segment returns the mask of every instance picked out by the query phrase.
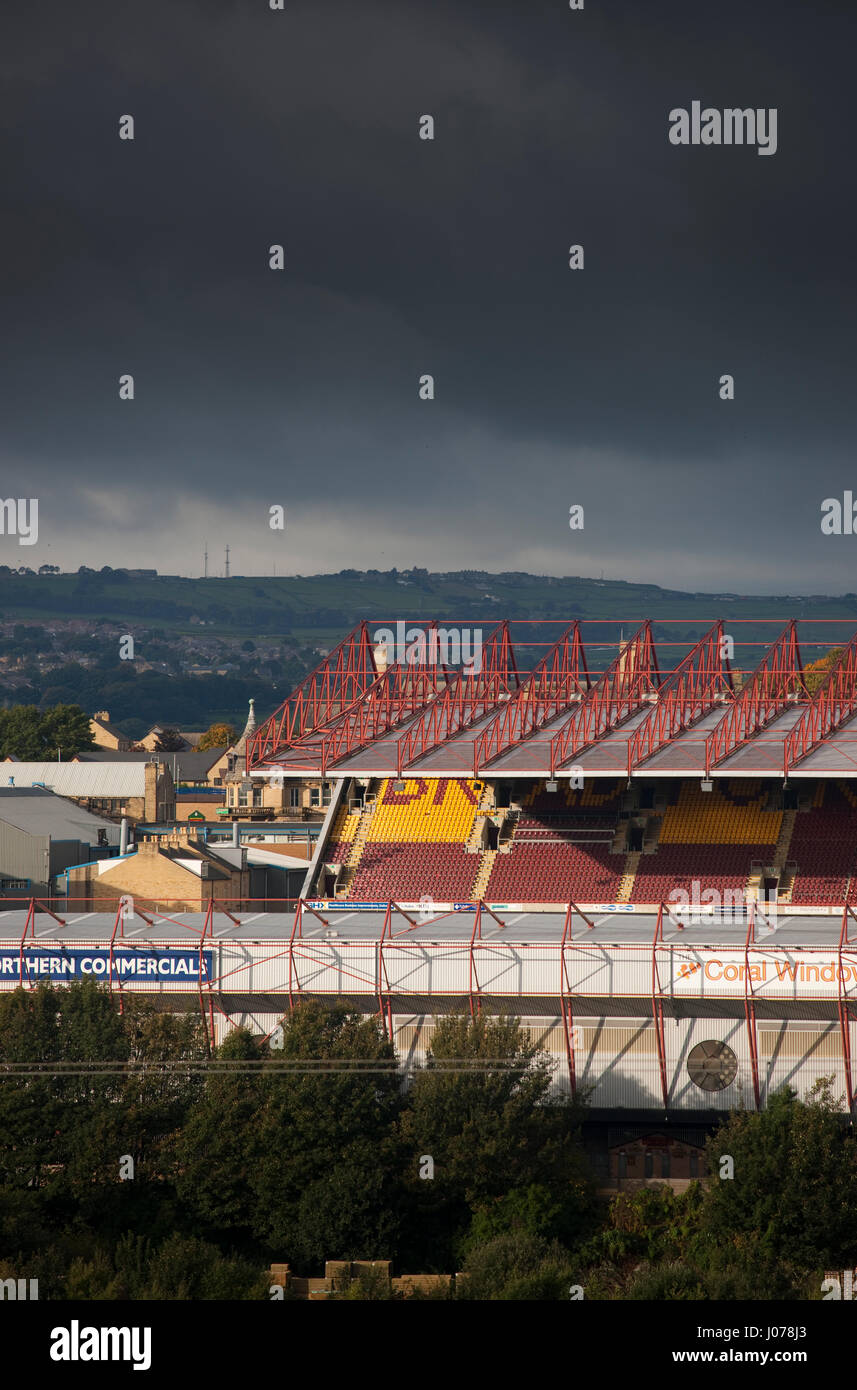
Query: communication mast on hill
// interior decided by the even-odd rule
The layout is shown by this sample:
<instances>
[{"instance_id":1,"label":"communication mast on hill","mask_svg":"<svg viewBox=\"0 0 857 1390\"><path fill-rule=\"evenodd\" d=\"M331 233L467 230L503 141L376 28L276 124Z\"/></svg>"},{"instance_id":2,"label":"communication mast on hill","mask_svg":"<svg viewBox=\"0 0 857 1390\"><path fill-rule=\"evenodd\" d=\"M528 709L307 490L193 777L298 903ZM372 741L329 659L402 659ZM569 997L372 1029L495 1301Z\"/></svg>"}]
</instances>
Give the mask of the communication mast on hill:
<instances>
[{"instance_id":1,"label":"communication mast on hill","mask_svg":"<svg viewBox=\"0 0 857 1390\"><path fill-rule=\"evenodd\" d=\"M230 547L226 544L225 551L225 578L229 578L229 561Z\"/></svg>"},{"instance_id":2,"label":"communication mast on hill","mask_svg":"<svg viewBox=\"0 0 857 1390\"><path fill-rule=\"evenodd\" d=\"M207 541L205 541L204 560L204 578L207 579L208 577L208 560Z\"/></svg>"}]
</instances>

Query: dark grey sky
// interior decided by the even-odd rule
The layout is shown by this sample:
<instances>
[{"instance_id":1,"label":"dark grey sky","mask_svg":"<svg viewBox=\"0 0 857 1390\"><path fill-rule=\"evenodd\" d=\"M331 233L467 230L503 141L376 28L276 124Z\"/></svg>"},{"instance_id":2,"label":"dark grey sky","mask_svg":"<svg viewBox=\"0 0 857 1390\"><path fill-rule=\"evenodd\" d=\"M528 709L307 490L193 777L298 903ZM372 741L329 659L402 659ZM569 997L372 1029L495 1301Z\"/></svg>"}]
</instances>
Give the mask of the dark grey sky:
<instances>
[{"instance_id":1,"label":"dark grey sky","mask_svg":"<svg viewBox=\"0 0 857 1390\"><path fill-rule=\"evenodd\" d=\"M854 78L857 11L850 4L587 0L581 13L558 1L288 0L280 13L263 0L147 0L143 3L47 0L3 19L0 41L3 98L2 273L2 495L40 498L38 545L0 536L4 563L151 564L166 572L200 574L205 537L216 571L227 541L238 573L305 573L353 566L512 569L642 580L693 590L836 592L856 589L857 536L822 536L821 501L857 484L855 460ZM767 158L748 148L671 146L668 113L697 99L713 107L777 107L778 152ZM118 400L118 376L134 373L136 401ZM585 245L585 271L568 270L569 244ZM287 507L286 532L269 530L268 508ZM268 269L270 244L285 245L286 271ZM418 400L420 374L434 374L436 400ZM134 143L117 138L120 115L136 118ZM735 401L718 399L721 374L735 375ZM567 528L572 503L585 506L585 531ZM434 142L417 138L422 113L436 121Z\"/></svg>"}]
</instances>

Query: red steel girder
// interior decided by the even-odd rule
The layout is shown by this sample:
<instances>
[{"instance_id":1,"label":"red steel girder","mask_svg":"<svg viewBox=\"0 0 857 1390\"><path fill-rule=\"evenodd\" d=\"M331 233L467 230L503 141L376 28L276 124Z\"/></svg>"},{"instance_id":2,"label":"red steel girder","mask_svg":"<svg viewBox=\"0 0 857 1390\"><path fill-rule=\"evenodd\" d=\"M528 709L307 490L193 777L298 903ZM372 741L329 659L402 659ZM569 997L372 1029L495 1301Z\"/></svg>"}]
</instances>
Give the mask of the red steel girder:
<instances>
[{"instance_id":1,"label":"red steel girder","mask_svg":"<svg viewBox=\"0 0 857 1390\"><path fill-rule=\"evenodd\" d=\"M489 713L513 685L518 690L520 679L507 621L502 621L490 635L481 652L478 670L459 670L452 675L445 689L408 728L397 742L397 770L399 775L434 749L448 743L462 731Z\"/></svg>"},{"instance_id":2,"label":"red steel girder","mask_svg":"<svg viewBox=\"0 0 857 1390\"><path fill-rule=\"evenodd\" d=\"M705 771L707 777L713 768L745 744L782 711L795 693L806 693L795 619L792 619L771 647L747 684L708 737L705 746Z\"/></svg>"},{"instance_id":3,"label":"red steel girder","mask_svg":"<svg viewBox=\"0 0 857 1390\"><path fill-rule=\"evenodd\" d=\"M335 763L354 753L358 749L382 737L426 706L452 679L445 665L432 659L436 652L431 639L438 625L433 620L426 628L427 641L414 654L428 659L416 661L407 660L393 663L374 683L363 698L344 715L321 738L318 751L320 771L322 775Z\"/></svg>"},{"instance_id":4,"label":"red steel girder","mask_svg":"<svg viewBox=\"0 0 857 1390\"><path fill-rule=\"evenodd\" d=\"M844 997L843 986L843 950L851 945L848 938L849 917L857 921L853 910L847 902L843 908L843 915L838 948L837 989L838 1011L849 1114L853 1115L854 1093L851 1052L849 1001Z\"/></svg>"},{"instance_id":5,"label":"red steel girder","mask_svg":"<svg viewBox=\"0 0 857 1390\"><path fill-rule=\"evenodd\" d=\"M363 621L306 677L283 705L261 725L248 745L246 752L247 770L264 762L302 738L311 730L325 726L357 702L377 679L374 651L367 623Z\"/></svg>"},{"instance_id":6,"label":"red steel girder","mask_svg":"<svg viewBox=\"0 0 857 1390\"><path fill-rule=\"evenodd\" d=\"M819 687L799 719L784 741L784 777L788 776L789 768L795 765L824 743L830 734L847 721L857 712L857 633L855 633L839 660Z\"/></svg>"},{"instance_id":7,"label":"red steel girder","mask_svg":"<svg viewBox=\"0 0 857 1390\"><path fill-rule=\"evenodd\" d=\"M516 695L510 699L474 742L473 759L473 774L478 777L480 769L497 759L506 749L523 741L567 708L573 696L581 694L591 686L579 625L576 620L541 660L521 685Z\"/></svg>"},{"instance_id":8,"label":"red steel girder","mask_svg":"<svg viewBox=\"0 0 857 1390\"><path fill-rule=\"evenodd\" d=\"M749 951L751 943L755 945L755 902L750 902L748 929L745 942L744 963L744 992L745 1016L747 1025L755 1104L757 1113L761 1108L761 1095L760 1090L758 1036L755 1001L750 978Z\"/></svg>"},{"instance_id":9,"label":"red steel girder","mask_svg":"<svg viewBox=\"0 0 857 1390\"><path fill-rule=\"evenodd\" d=\"M570 899L567 908L560 948L560 1001L563 1024L571 1096L575 1098L577 1081L576 1074L575 1031L573 1008L574 990L568 966L566 951L573 938L573 919L576 912L591 930L595 925Z\"/></svg>"},{"instance_id":10,"label":"red steel girder","mask_svg":"<svg viewBox=\"0 0 857 1390\"><path fill-rule=\"evenodd\" d=\"M663 1102L665 1113L669 1108L669 1089L666 1066L666 1052L662 987L660 982L657 957L658 944L663 944L663 919L665 904L661 902L657 916L652 945L651 998Z\"/></svg>"},{"instance_id":11,"label":"red steel girder","mask_svg":"<svg viewBox=\"0 0 857 1390\"><path fill-rule=\"evenodd\" d=\"M658 702L648 717L635 729L628 742L628 776L634 767L643 762L709 712L721 691L733 689L730 663L723 655L723 622L719 619L700 640L660 689Z\"/></svg>"},{"instance_id":12,"label":"red steel girder","mask_svg":"<svg viewBox=\"0 0 857 1390\"><path fill-rule=\"evenodd\" d=\"M646 620L629 640L595 685L587 693L578 707L552 739L550 747L550 771L553 778L558 767L623 723L636 712L646 694L660 687L660 676L650 620Z\"/></svg>"}]
</instances>

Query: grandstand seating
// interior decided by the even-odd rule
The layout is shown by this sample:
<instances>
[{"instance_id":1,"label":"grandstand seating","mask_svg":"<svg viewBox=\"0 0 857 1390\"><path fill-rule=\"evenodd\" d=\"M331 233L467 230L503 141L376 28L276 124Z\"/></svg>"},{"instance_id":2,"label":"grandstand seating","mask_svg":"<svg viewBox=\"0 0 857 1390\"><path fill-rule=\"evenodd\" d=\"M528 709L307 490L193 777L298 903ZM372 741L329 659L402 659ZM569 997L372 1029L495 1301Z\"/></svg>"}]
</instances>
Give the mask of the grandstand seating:
<instances>
[{"instance_id":1,"label":"grandstand seating","mask_svg":"<svg viewBox=\"0 0 857 1390\"><path fill-rule=\"evenodd\" d=\"M485 896L487 900L562 902L569 901L613 901L621 881L625 857L610 854L609 847L551 843L518 843L517 838L510 853L497 855L489 880Z\"/></svg>"},{"instance_id":2,"label":"grandstand seating","mask_svg":"<svg viewBox=\"0 0 857 1390\"><path fill-rule=\"evenodd\" d=\"M724 900L727 894L740 901L747 884L753 861L771 861L782 823L782 811L766 811L767 792L760 783L737 781L717 784L707 793L694 784L682 784L664 813L656 852L640 858L629 901L633 903L658 903L668 900L678 889L692 900L714 888Z\"/></svg>"},{"instance_id":3,"label":"grandstand seating","mask_svg":"<svg viewBox=\"0 0 857 1390\"><path fill-rule=\"evenodd\" d=\"M403 782L404 791L395 791L396 783L390 778L382 783L367 839L371 843L380 841L390 843L442 842L463 843L467 840L476 817L478 794L476 783L449 779L408 779Z\"/></svg>"},{"instance_id":4,"label":"grandstand seating","mask_svg":"<svg viewBox=\"0 0 857 1390\"><path fill-rule=\"evenodd\" d=\"M389 898L413 901L428 895L441 901L470 900L480 861L479 855L466 852L465 845L474 826L478 803L478 788L475 782L450 779L406 779L400 791L393 779L386 779L381 786L363 850L347 894L354 900L381 900Z\"/></svg>"},{"instance_id":5,"label":"grandstand seating","mask_svg":"<svg viewBox=\"0 0 857 1390\"><path fill-rule=\"evenodd\" d=\"M522 810L509 854L498 854L487 883L486 898L498 900L562 902L570 898L576 901L611 900L618 889L624 866L624 857L610 854L609 848L615 834L621 790L615 781L577 789L560 784L555 792L547 792L542 781L521 798Z\"/></svg>"},{"instance_id":6,"label":"grandstand seating","mask_svg":"<svg viewBox=\"0 0 857 1390\"><path fill-rule=\"evenodd\" d=\"M764 810L767 792L756 782L729 782L723 788L717 783L710 792L703 792L698 785L686 784L681 786L676 803L666 808L658 841L661 846L674 843L709 845L732 844L755 845L774 845L778 840L783 812Z\"/></svg>"},{"instance_id":7,"label":"grandstand seating","mask_svg":"<svg viewBox=\"0 0 857 1390\"><path fill-rule=\"evenodd\" d=\"M375 810L365 831L366 840L346 887L350 899L415 901L428 895L440 901L470 900L477 884L488 901L599 903L622 899L634 904L662 903L679 889L692 900L712 889L739 902L758 864L796 864L790 898L796 904L832 904L857 897L857 792L833 782L819 783L811 809L788 813L795 819L790 841L781 810L767 810L768 790L764 783L738 779L720 781L707 793L691 781L662 788L667 801L655 853L611 853L611 847L623 843L616 835L624 783L602 782L577 790L560 782L556 792L547 792L543 781L523 790L510 850L482 858L474 835L480 784L466 780L409 778L401 782L386 778L377 786ZM344 863L353 848L361 817L339 809L324 860Z\"/></svg>"},{"instance_id":8,"label":"grandstand seating","mask_svg":"<svg viewBox=\"0 0 857 1390\"><path fill-rule=\"evenodd\" d=\"M468 854L461 844L421 842L417 843L376 842L366 844L349 891L349 897L356 900L395 900L416 901L427 895L439 901L470 901L480 861L479 855Z\"/></svg>"},{"instance_id":9,"label":"grandstand seating","mask_svg":"<svg viewBox=\"0 0 857 1390\"><path fill-rule=\"evenodd\" d=\"M325 855L325 862L332 863L339 863L344 861L348 854L359 824L360 818L359 812L350 812L346 806L341 806L338 810L331 830Z\"/></svg>"},{"instance_id":10,"label":"grandstand seating","mask_svg":"<svg viewBox=\"0 0 857 1390\"><path fill-rule=\"evenodd\" d=\"M770 857L771 846L767 844L737 845L722 844L690 844L661 846L655 854L640 858L629 901L633 903L658 903L669 900L675 890L679 890L694 898L694 884L698 885L696 900L708 890L715 889L724 899L726 893L742 895L751 871L751 861Z\"/></svg>"},{"instance_id":11,"label":"grandstand seating","mask_svg":"<svg viewBox=\"0 0 857 1390\"><path fill-rule=\"evenodd\" d=\"M850 899L855 891L853 886L849 889L849 881L854 873L857 850L857 813L850 794L835 784L821 782L817 790L812 810L797 813L788 856L797 866L791 894L792 903L830 905Z\"/></svg>"}]
</instances>

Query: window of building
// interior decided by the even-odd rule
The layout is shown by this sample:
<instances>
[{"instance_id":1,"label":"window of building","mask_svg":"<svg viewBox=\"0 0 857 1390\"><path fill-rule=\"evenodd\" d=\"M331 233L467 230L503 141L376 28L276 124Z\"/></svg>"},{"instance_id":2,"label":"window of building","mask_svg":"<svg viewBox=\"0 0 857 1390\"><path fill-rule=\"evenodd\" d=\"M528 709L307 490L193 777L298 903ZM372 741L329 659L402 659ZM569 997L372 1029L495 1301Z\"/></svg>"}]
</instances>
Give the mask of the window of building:
<instances>
[{"instance_id":1,"label":"window of building","mask_svg":"<svg viewBox=\"0 0 857 1390\"><path fill-rule=\"evenodd\" d=\"M318 787L314 787L310 789L310 803L311 807L320 807L320 791Z\"/></svg>"},{"instance_id":2,"label":"window of building","mask_svg":"<svg viewBox=\"0 0 857 1390\"><path fill-rule=\"evenodd\" d=\"M669 1179L671 1175L671 1157L669 1151L664 1151L661 1156L661 1177L665 1179Z\"/></svg>"},{"instance_id":3,"label":"window of building","mask_svg":"<svg viewBox=\"0 0 857 1390\"><path fill-rule=\"evenodd\" d=\"M327 807L330 803L331 797L331 784L328 782L324 782L323 787L322 804Z\"/></svg>"},{"instance_id":4,"label":"window of building","mask_svg":"<svg viewBox=\"0 0 857 1390\"><path fill-rule=\"evenodd\" d=\"M653 1153L650 1151L646 1151L644 1165L644 1174L645 1178L651 1178L653 1175Z\"/></svg>"},{"instance_id":5,"label":"window of building","mask_svg":"<svg viewBox=\"0 0 857 1390\"><path fill-rule=\"evenodd\" d=\"M300 806L300 787L292 787L289 794L290 798L290 807L297 810Z\"/></svg>"},{"instance_id":6,"label":"window of building","mask_svg":"<svg viewBox=\"0 0 857 1390\"><path fill-rule=\"evenodd\" d=\"M249 789L242 785L239 790L238 803L239 807L246 807L248 804L248 795Z\"/></svg>"}]
</instances>

